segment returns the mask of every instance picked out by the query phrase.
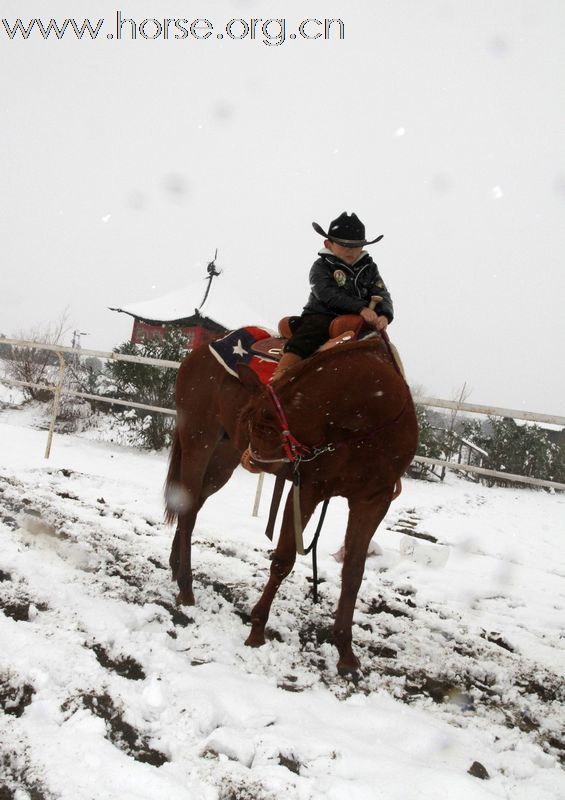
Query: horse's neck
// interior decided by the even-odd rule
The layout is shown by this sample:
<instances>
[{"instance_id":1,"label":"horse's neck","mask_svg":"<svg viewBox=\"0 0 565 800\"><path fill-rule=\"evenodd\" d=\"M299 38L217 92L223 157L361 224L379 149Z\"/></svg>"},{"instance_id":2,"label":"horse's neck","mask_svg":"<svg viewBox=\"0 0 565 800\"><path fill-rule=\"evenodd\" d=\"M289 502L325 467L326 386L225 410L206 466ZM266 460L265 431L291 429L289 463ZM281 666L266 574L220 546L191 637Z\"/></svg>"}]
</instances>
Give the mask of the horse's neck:
<instances>
[{"instance_id":1,"label":"horse's neck","mask_svg":"<svg viewBox=\"0 0 565 800\"><path fill-rule=\"evenodd\" d=\"M380 424L395 417L398 413L404 402L403 392L391 387L384 389L379 386L365 386L361 385L354 388L344 399L332 404L332 408L327 418L327 423L330 428L339 429L347 431L367 431L372 429L376 423Z\"/></svg>"},{"instance_id":2,"label":"horse's neck","mask_svg":"<svg viewBox=\"0 0 565 800\"><path fill-rule=\"evenodd\" d=\"M372 429L376 422L381 423L396 417L407 400L407 387L388 359L383 359L381 353L360 357L351 353L351 359L345 369L341 368L339 362L329 358L311 371L304 370L294 386L289 384L290 393L285 403L289 410L289 418L296 419L301 428L306 425L311 433L319 427L318 435L334 430L360 431ZM318 413L306 413L306 409L316 409ZM338 358L346 358L345 353Z\"/></svg>"}]
</instances>

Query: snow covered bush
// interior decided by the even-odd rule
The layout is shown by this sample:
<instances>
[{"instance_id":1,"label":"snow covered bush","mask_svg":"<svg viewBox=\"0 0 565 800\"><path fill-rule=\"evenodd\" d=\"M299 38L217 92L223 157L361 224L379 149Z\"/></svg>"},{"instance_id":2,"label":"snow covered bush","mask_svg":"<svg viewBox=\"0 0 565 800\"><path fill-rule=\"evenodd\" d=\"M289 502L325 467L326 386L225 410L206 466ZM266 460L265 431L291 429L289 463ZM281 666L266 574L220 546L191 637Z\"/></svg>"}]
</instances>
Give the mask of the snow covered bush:
<instances>
[{"instance_id":1,"label":"snow covered bush","mask_svg":"<svg viewBox=\"0 0 565 800\"><path fill-rule=\"evenodd\" d=\"M174 392L176 377L176 369L118 361L107 362L105 373L106 383L106 395L162 408L174 409ZM137 432L142 445L149 449L160 449L170 444L172 431L174 427L174 417L141 409L133 409L125 416L122 408L114 407L114 412L126 420L131 429ZM134 355L172 361L182 361L188 350L186 335L180 330L171 329L161 338L149 338L138 344L126 342L114 349L114 352L129 355Z\"/></svg>"},{"instance_id":2,"label":"snow covered bush","mask_svg":"<svg viewBox=\"0 0 565 800\"><path fill-rule=\"evenodd\" d=\"M441 438L438 431L432 425L425 407L416 404L416 413L419 429L419 437L417 455L430 458L441 458L443 452ZM413 462L409 469L409 474L413 477L422 479L427 478L432 468L424 464Z\"/></svg>"},{"instance_id":3,"label":"snow covered bush","mask_svg":"<svg viewBox=\"0 0 565 800\"><path fill-rule=\"evenodd\" d=\"M464 436L474 443L488 452L483 466L488 469L547 480L563 481L565 470L565 457L560 447L549 440L546 432L536 424L519 424L512 418L489 417L487 426L477 420L464 422ZM484 479L488 485L509 485L508 482L488 476Z\"/></svg>"}]
</instances>

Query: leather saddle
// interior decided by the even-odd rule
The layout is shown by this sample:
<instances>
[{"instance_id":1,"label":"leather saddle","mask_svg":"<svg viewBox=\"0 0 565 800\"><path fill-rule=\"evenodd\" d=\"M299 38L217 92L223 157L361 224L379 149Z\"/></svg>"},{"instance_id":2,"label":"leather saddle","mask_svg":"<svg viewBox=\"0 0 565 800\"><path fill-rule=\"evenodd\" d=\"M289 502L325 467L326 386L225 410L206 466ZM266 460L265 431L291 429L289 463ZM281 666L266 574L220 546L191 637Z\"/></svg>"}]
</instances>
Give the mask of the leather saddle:
<instances>
[{"instance_id":1,"label":"leather saddle","mask_svg":"<svg viewBox=\"0 0 565 800\"><path fill-rule=\"evenodd\" d=\"M292 335L300 319L300 316L290 316L282 318L278 325L279 336L266 338L255 342L251 345L251 351L263 357L278 362L282 356L285 343ZM357 338L365 324L363 319L359 314L338 315L330 324L328 341L321 346L320 350L328 348Z\"/></svg>"}]
</instances>

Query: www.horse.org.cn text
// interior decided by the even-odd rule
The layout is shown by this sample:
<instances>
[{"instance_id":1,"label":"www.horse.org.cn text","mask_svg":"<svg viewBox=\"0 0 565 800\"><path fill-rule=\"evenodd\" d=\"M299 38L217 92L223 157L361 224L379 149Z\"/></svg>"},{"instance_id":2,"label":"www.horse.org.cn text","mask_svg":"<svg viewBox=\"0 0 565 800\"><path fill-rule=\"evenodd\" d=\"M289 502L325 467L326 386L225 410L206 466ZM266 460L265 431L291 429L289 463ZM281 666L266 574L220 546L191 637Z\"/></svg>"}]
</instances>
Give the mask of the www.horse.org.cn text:
<instances>
[{"instance_id":1,"label":"www.horse.org.cn text","mask_svg":"<svg viewBox=\"0 0 565 800\"><path fill-rule=\"evenodd\" d=\"M100 18L96 20L67 18L61 21L51 18L47 21L43 18L11 19L3 18L0 33L11 40L49 39L58 40L65 38L84 40L145 41L161 40L182 41L254 41L270 47L278 47L289 41L321 41L345 39L345 24L340 18L326 19L309 18L293 23L284 18L234 18L220 24L205 18L184 19L178 18L146 18L139 20L123 14L121 10L116 10L114 19Z\"/></svg>"}]
</instances>

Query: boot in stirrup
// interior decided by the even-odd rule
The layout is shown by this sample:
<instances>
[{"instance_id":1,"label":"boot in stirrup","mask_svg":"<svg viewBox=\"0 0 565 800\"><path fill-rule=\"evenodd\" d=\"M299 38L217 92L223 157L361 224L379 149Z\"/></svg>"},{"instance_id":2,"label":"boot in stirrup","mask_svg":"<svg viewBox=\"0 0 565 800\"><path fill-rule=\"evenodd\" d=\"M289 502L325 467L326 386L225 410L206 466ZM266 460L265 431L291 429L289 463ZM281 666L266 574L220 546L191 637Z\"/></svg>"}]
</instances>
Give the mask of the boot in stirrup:
<instances>
[{"instance_id":1,"label":"boot in stirrup","mask_svg":"<svg viewBox=\"0 0 565 800\"><path fill-rule=\"evenodd\" d=\"M291 352L285 352L282 356L270 380L271 383L277 380L290 368L302 360L302 358L296 354Z\"/></svg>"}]
</instances>

